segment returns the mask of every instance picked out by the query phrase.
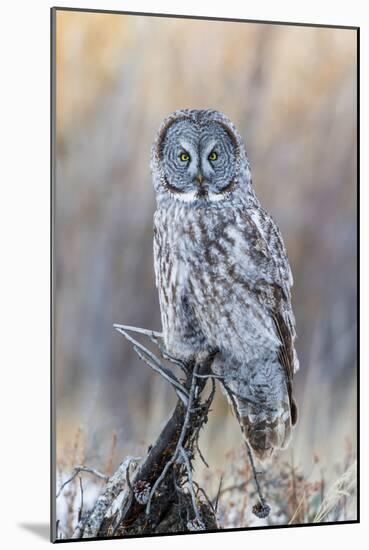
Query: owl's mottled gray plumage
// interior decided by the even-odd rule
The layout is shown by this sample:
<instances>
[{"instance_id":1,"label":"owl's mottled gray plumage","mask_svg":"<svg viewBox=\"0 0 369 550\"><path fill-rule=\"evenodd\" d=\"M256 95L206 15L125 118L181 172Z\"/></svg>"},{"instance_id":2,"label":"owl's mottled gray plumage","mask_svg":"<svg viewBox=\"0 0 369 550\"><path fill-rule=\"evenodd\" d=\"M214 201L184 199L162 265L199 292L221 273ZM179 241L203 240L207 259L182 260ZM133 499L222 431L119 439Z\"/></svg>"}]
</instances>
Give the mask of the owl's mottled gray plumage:
<instances>
[{"instance_id":1,"label":"owl's mottled gray plumage","mask_svg":"<svg viewBox=\"0 0 369 550\"><path fill-rule=\"evenodd\" d=\"M154 216L154 260L165 346L172 355L185 359L199 355L208 350L218 351L213 368L225 381L234 394L244 433L257 457L263 459L271 455L273 448L285 448L290 440L291 426L296 422L296 406L292 397L292 379L298 363L294 347L295 325L291 302L292 275L280 231L270 216L261 206L253 189L249 164L241 137L232 122L222 113L212 110L179 110L163 120L152 149L151 167L158 208Z\"/></svg>"}]
</instances>

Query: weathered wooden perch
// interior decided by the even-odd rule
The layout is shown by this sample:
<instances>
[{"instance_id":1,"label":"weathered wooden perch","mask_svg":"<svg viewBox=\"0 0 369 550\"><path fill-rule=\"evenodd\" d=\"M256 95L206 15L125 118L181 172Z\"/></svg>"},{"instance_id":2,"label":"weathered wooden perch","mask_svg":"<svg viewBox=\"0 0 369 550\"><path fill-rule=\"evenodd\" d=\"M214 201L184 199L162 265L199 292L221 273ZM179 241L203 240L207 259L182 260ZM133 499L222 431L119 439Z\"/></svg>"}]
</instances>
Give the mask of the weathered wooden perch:
<instances>
[{"instance_id":1,"label":"weathered wooden perch","mask_svg":"<svg viewBox=\"0 0 369 550\"><path fill-rule=\"evenodd\" d=\"M215 530L219 528L215 509L205 491L192 478L192 464L197 452L207 466L198 444L200 430L207 421L210 408L215 392L215 379L220 378L212 373L211 366L217 350L210 351L199 360L192 360L185 363L171 356L164 350L160 333L139 328L113 325L132 344L135 351L144 362L171 384L178 397L175 408L154 444L149 447L147 456L142 459L128 456L120 465L115 473L109 478L93 469L82 466L76 467L72 475L60 488L57 495L59 496L65 485L82 471L98 476L106 481L106 485L93 507L87 514L83 514L73 534L73 538L84 538L192 531ZM177 377L173 371L164 365L163 361L133 337L132 333L140 334L148 337L158 348L161 358L167 360L181 370L181 378ZM260 517L265 517L270 510L262 496L250 449L248 449L259 498L258 509L253 512ZM210 382L210 390L206 396L205 388Z\"/></svg>"}]
</instances>

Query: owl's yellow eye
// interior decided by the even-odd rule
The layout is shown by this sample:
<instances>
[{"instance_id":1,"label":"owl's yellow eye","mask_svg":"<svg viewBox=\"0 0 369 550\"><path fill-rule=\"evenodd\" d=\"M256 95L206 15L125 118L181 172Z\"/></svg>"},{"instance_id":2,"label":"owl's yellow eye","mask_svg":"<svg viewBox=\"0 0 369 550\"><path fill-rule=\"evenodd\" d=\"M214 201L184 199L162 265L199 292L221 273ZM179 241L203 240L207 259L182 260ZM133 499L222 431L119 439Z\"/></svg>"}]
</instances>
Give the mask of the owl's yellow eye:
<instances>
[{"instance_id":1,"label":"owl's yellow eye","mask_svg":"<svg viewBox=\"0 0 369 550\"><path fill-rule=\"evenodd\" d=\"M208 158L210 161L214 161L217 160L218 156L216 152L214 151L213 151L209 154Z\"/></svg>"},{"instance_id":2,"label":"owl's yellow eye","mask_svg":"<svg viewBox=\"0 0 369 550\"><path fill-rule=\"evenodd\" d=\"M180 160L184 162L189 161L190 159L190 157L188 153L184 152L183 151L180 155Z\"/></svg>"}]
</instances>

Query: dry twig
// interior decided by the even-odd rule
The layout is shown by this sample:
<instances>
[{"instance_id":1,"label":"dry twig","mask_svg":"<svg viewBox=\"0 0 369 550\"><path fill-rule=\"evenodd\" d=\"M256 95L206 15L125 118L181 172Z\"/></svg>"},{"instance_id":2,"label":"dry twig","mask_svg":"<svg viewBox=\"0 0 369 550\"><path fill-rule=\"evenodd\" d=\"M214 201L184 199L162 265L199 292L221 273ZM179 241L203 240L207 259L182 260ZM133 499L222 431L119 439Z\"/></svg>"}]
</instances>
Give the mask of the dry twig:
<instances>
[{"instance_id":1,"label":"dry twig","mask_svg":"<svg viewBox=\"0 0 369 550\"><path fill-rule=\"evenodd\" d=\"M65 486L75 479L75 478L79 473L84 472L92 474L101 479L107 482L109 478L110 477L106 475L96 470L96 469L83 466L79 466L75 467L71 476L64 482L63 483L59 489L56 495L56 498L58 498L62 492Z\"/></svg>"}]
</instances>

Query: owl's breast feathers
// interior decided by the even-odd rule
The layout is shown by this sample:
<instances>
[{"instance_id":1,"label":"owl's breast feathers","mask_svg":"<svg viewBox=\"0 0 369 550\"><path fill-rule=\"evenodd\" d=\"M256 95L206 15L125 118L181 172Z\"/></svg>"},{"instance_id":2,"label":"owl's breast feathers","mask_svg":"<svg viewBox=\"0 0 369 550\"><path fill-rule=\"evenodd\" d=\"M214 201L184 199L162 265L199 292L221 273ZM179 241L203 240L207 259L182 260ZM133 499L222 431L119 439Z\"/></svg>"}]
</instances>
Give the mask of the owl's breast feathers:
<instances>
[{"instance_id":1,"label":"owl's breast feathers","mask_svg":"<svg viewBox=\"0 0 369 550\"><path fill-rule=\"evenodd\" d=\"M154 248L156 279L159 292L164 332L178 331L177 325L185 320L186 330L192 327L202 344L205 339L211 347L225 348L239 359L251 359L261 350L279 350L290 379L297 368L297 360L294 352L295 324L291 304L290 287L292 283L291 273L282 239L277 227L268 214L260 208L210 206L206 208L194 208L182 203L176 202L167 208L158 210L155 215L154 232ZM183 338L183 330L178 330Z\"/></svg>"}]
</instances>

